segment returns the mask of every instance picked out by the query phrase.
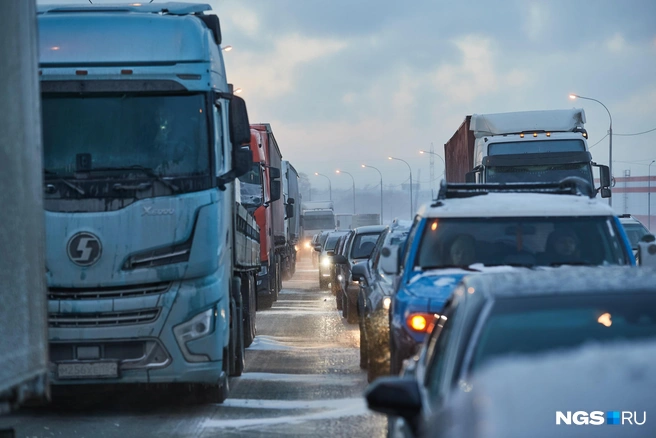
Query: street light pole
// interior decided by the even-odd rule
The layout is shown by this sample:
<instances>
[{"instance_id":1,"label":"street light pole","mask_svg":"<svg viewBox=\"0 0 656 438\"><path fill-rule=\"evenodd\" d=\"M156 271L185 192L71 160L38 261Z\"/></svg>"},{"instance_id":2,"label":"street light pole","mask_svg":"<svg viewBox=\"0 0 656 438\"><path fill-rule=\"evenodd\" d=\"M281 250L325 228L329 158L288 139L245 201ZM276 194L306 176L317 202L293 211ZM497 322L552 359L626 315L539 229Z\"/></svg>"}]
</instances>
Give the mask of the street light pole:
<instances>
[{"instance_id":1,"label":"street light pole","mask_svg":"<svg viewBox=\"0 0 656 438\"><path fill-rule=\"evenodd\" d=\"M346 174L350 176L352 180L353 186L352 184L353 196L353 213L355 216L356 212L356 204L355 185L355 181L353 175L348 172L339 170L335 170L337 174Z\"/></svg>"},{"instance_id":2,"label":"street light pole","mask_svg":"<svg viewBox=\"0 0 656 438\"><path fill-rule=\"evenodd\" d=\"M656 160L652 160L649 165L648 168L648 227L647 227L651 232L651 165L655 163L656 161Z\"/></svg>"},{"instance_id":3,"label":"street light pole","mask_svg":"<svg viewBox=\"0 0 656 438\"><path fill-rule=\"evenodd\" d=\"M413 218L414 210L413 205L413 201L412 174L411 167L406 161L402 159L389 156L388 159L390 160L394 160L403 162L408 166L410 177L410 209L411 211L410 216L410 220L414 219Z\"/></svg>"},{"instance_id":4,"label":"street light pole","mask_svg":"<svg viewBox=\"0 0 656 438\"><path fill-rule=\"evenodd\" d=\"M379 169L375 167L363 164L360 166L363 168L371 168L375 170L379 173L380 177L380 188L381 192L380 199L380 212L381 210L380 217L380 221L382 225L383 223L383 179L382 174Z\"/></svg>"},{"instance_id":5,"label":"street light pole","mask_svg":"<svg viewBox=\"0 0 656 438\"><path fill-rule=\"evenodd\" d=\"M329 177L323 174L316 172L315 171L315 175L324 177L328 180L329 186L329 198L332 202L332 196L331 181Z\"/></svg>"},{"instance_id":6,"label":"street light pole","mask_svg":"<svg viewBox=\"0 0 656 438\"><path fill-rule=\"evenodd\" d=\"M600 101L596 99L573 94L570 94L570 99L574 99L578 98L592 101L596 102L603 106L607 112L609 116L610 122L609 129L608 134L609 132L609 171L611 179L611 188L612 186L613 175L612 152L612 116L608 108ZM608 198L609 200L609 205L612 206L612 196Z\"/></svg>"},{"instance_id":7,"label":"street light pole","mask_svg":"<svg viewBox=\"0 0 656 438\"><path fill-rule=\"evenodd\" d=\"M445 175L446 166L445 164L445 160L438 154L434 152L424 150L420 150L419 153L422 154L429 154L435 156L436 156L442 160L443 164L444 172L443 170L442 174Z\"/></svg>"}]
</instances>

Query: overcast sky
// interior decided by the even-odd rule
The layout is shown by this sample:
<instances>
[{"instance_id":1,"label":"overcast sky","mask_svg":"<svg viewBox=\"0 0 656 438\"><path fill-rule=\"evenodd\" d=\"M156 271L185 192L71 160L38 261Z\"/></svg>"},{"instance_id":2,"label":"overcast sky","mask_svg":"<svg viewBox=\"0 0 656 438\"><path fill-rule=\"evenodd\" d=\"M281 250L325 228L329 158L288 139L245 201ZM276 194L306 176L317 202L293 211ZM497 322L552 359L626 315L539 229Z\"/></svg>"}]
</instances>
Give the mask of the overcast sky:
<instances>
[{"instance_id":1,"label":"overcast sky","mask_svg":"<svg viewBox=\"0 0 656 438\"><path fill-rule=\"evenodd\" d=\"M438 154L467 114L584 107L592 146L608 132L609 118L603 107L595 102L568 100L570 92L602 100L612 113L614 133L633 133L656 128L656 0L505 1L501 2L416 0L409 2L382 0L210 0L210 4L221 19L224 45L232 45L235 50L225 53L228 81L243 89L252 122L270 122L284 155L299 171L309 173L314 186L321 187L327 181L312 174L316 171L330 175L335 187L351 187L349 176L334 174L338 167L354 174L357 186L379 182L376 171L359 168L362 162L380 168L388 184L399 184L408 178L405 164L386 160L389 154L411 162L415 179L420 168L422 182L429 182L429 159L417 152L433 143ZM634 175L647 174L647 164L656 157L656 132L639 136L613 138L614 176L622 176L626 168ZM591 149L595 161L608 164L608 137ZM444 171L441 162L437 159L436 177Z\"/></svg>"}]
</instances>

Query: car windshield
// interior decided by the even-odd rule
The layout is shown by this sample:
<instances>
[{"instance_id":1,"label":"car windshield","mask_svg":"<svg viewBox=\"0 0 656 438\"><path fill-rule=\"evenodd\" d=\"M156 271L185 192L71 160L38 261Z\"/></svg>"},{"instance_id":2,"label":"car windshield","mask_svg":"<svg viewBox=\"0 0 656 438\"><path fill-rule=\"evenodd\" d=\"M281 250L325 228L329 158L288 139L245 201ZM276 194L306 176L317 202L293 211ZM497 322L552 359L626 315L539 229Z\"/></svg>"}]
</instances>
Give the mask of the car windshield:
<instances>
[{"instance_id":1,"label":"car windshield","mask_svg":"<svg viewBox=\"0 0 656 438\"><path fill-rule=\"evenodd\" d=\"M326 251L332 251L334 250L339 239L342 235L340 234L336 234L338 235L331 235L327 238L325 242L324 249Z\"/></svg>"},{"instance_id":2,"label":"car windshield","mask_svg":"<svg viewBox=\"0 0 656 438\"><path fill-rule=\"evenodd\" d=\"M335 228L335 220L334 215L330 214L324 214L322 215L305 215L303 218L303 225L305 229L310 230L329 230Z\"/></svg>"},{"instance_id":3,"label":"car windshield","mask_svg":"<svg viewBox=\"0 0 656 438\"><path fill-rule=\"evenodd\" d=\"M368 258L371 254L374 249L381 232L375 233L365 233L356 235L353 242L351 252L351 258L354 259Z\"/></svg>"},{"instance_id":4,"label":"car windshield","mask_svg":"<svg viewBox=\"0 0 656 438\"><path fill-rule=\"evenodd\" d=\"M505 218L466 218L428 219L422 238L415 266L421 269L430 269L454 266L468 266L473 264L494 265L549 266L564 264L585 264L596 265L625 264L629 262L622 248L620 238L611 217L598 217Z\"/></svg>"},{"instance_id":5,"label":"car windshield","mask_svg":"<svg viewBox=\"0 0 656 438\"><path fill-rule=\"evenodd\" d=\"M567 296L529 297L498 300L494 305L483 327L475 349L470 369L474 369L495 358L512 354L536 354L559 349L572 349L589 342L604 343L613 341L649 339L656 339L656 296L652 294L630 293L632 294L598 294Z\"/></svg>"},{"instance_id":6,"label":"car windshield","mask_svg":"<svg viewBox=\"0 0 656 438\"><path fill-rule=\"evenodd\" d=\"M72 175L76 170L78 153L90 157L92 168L139 166L151 169L159 175L172 176L187 176L209 173L210 147L206 109L206 97L202 94L168 95L147 95L130 93L88 95L44 94L42 101L44 168L59 175Z\"/></svg>"},{"instance_id":7,"label":"car windshield","mask_svg":"<svg viewBox=\"0 0 656 438\"><path fill-rule=\"evenodd\" d=\"M544 165L528 166L508 166L486 167L486 174L487 182L499 183L506 182L548 182L559 181L565 178L574 176L579 177L591 183L592 181L592 175L589 163L575 163L571 164Z\"/></svg>"},{"instance_id":8,"label":"car windshield","mask_svg":"<svg viewBox=\"0 0 656 438\"><path fill-rule=\"evenodd\" d=\"M638 250L638 244L641 238L650 232L641 224L637 223L631 223L629 224L623 224L624 229L626 233L631 245L634 250Z\"/></svg>"}]
</instances>

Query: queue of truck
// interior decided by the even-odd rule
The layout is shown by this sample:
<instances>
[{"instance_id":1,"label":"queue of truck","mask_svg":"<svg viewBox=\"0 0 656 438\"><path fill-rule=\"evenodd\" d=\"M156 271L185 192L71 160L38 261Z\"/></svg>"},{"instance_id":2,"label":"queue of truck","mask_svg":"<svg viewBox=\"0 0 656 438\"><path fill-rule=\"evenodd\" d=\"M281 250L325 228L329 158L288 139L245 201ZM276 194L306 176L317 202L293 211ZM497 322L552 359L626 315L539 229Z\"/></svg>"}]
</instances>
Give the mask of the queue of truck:
<instances>
[{"instance_id":1,"label":"queue of truck","mask_svg":"<svg viewBox=\"0 0 656 438\"><path fill-rule=\"evenodd\" d=\"M234 94L227 78L221 50L222 35L219 19L206 4L167 3L113 5L39 5L37 11L43 157L47 302L41 302L44 320L24 318L35 325L26 334L41 330L48 332L47 346L35 340L30 344L48 354L48 377L34 374L34 368L23 363L20 368L33 374L2 389L2 399L14 404L30 398L30 393L47 395L48 381L53 389L102 384L161 384L184 391L201 401L222 402L229 393L228 377L242 375L246 349L256 336L256 311L270 307L282 287L282 279L294 275L297 246L302 235L298 175L291 163L284 161L270 124L250 124L244 100Z\"/></svg>"}]
</instances>

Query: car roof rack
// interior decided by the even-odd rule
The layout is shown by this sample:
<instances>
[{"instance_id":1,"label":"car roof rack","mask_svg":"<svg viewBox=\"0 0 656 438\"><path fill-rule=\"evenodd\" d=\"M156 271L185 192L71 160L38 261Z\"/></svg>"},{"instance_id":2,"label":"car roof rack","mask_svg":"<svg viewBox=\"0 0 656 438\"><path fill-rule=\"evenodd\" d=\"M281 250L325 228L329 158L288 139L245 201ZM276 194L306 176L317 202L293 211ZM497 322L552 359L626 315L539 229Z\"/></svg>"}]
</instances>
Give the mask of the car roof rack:
<instances>
[{"instance_id":1,"label":"car roof rack","mask_svg":"<svg viewBox=\"0 0 656 438\"><path fill-rule=\"evenodd\" d=\"M590 198L595 198L596 192L590 184L582 178L576 177L569 177L557 182L514 183L448 183L443 180L440 186L437 197L436 202L433 206L439 206L440 200L458 198L465 198L483 195L490 193L537 193L567 195L575 195L586 196Z\"/></svg>"}]
</instances>

